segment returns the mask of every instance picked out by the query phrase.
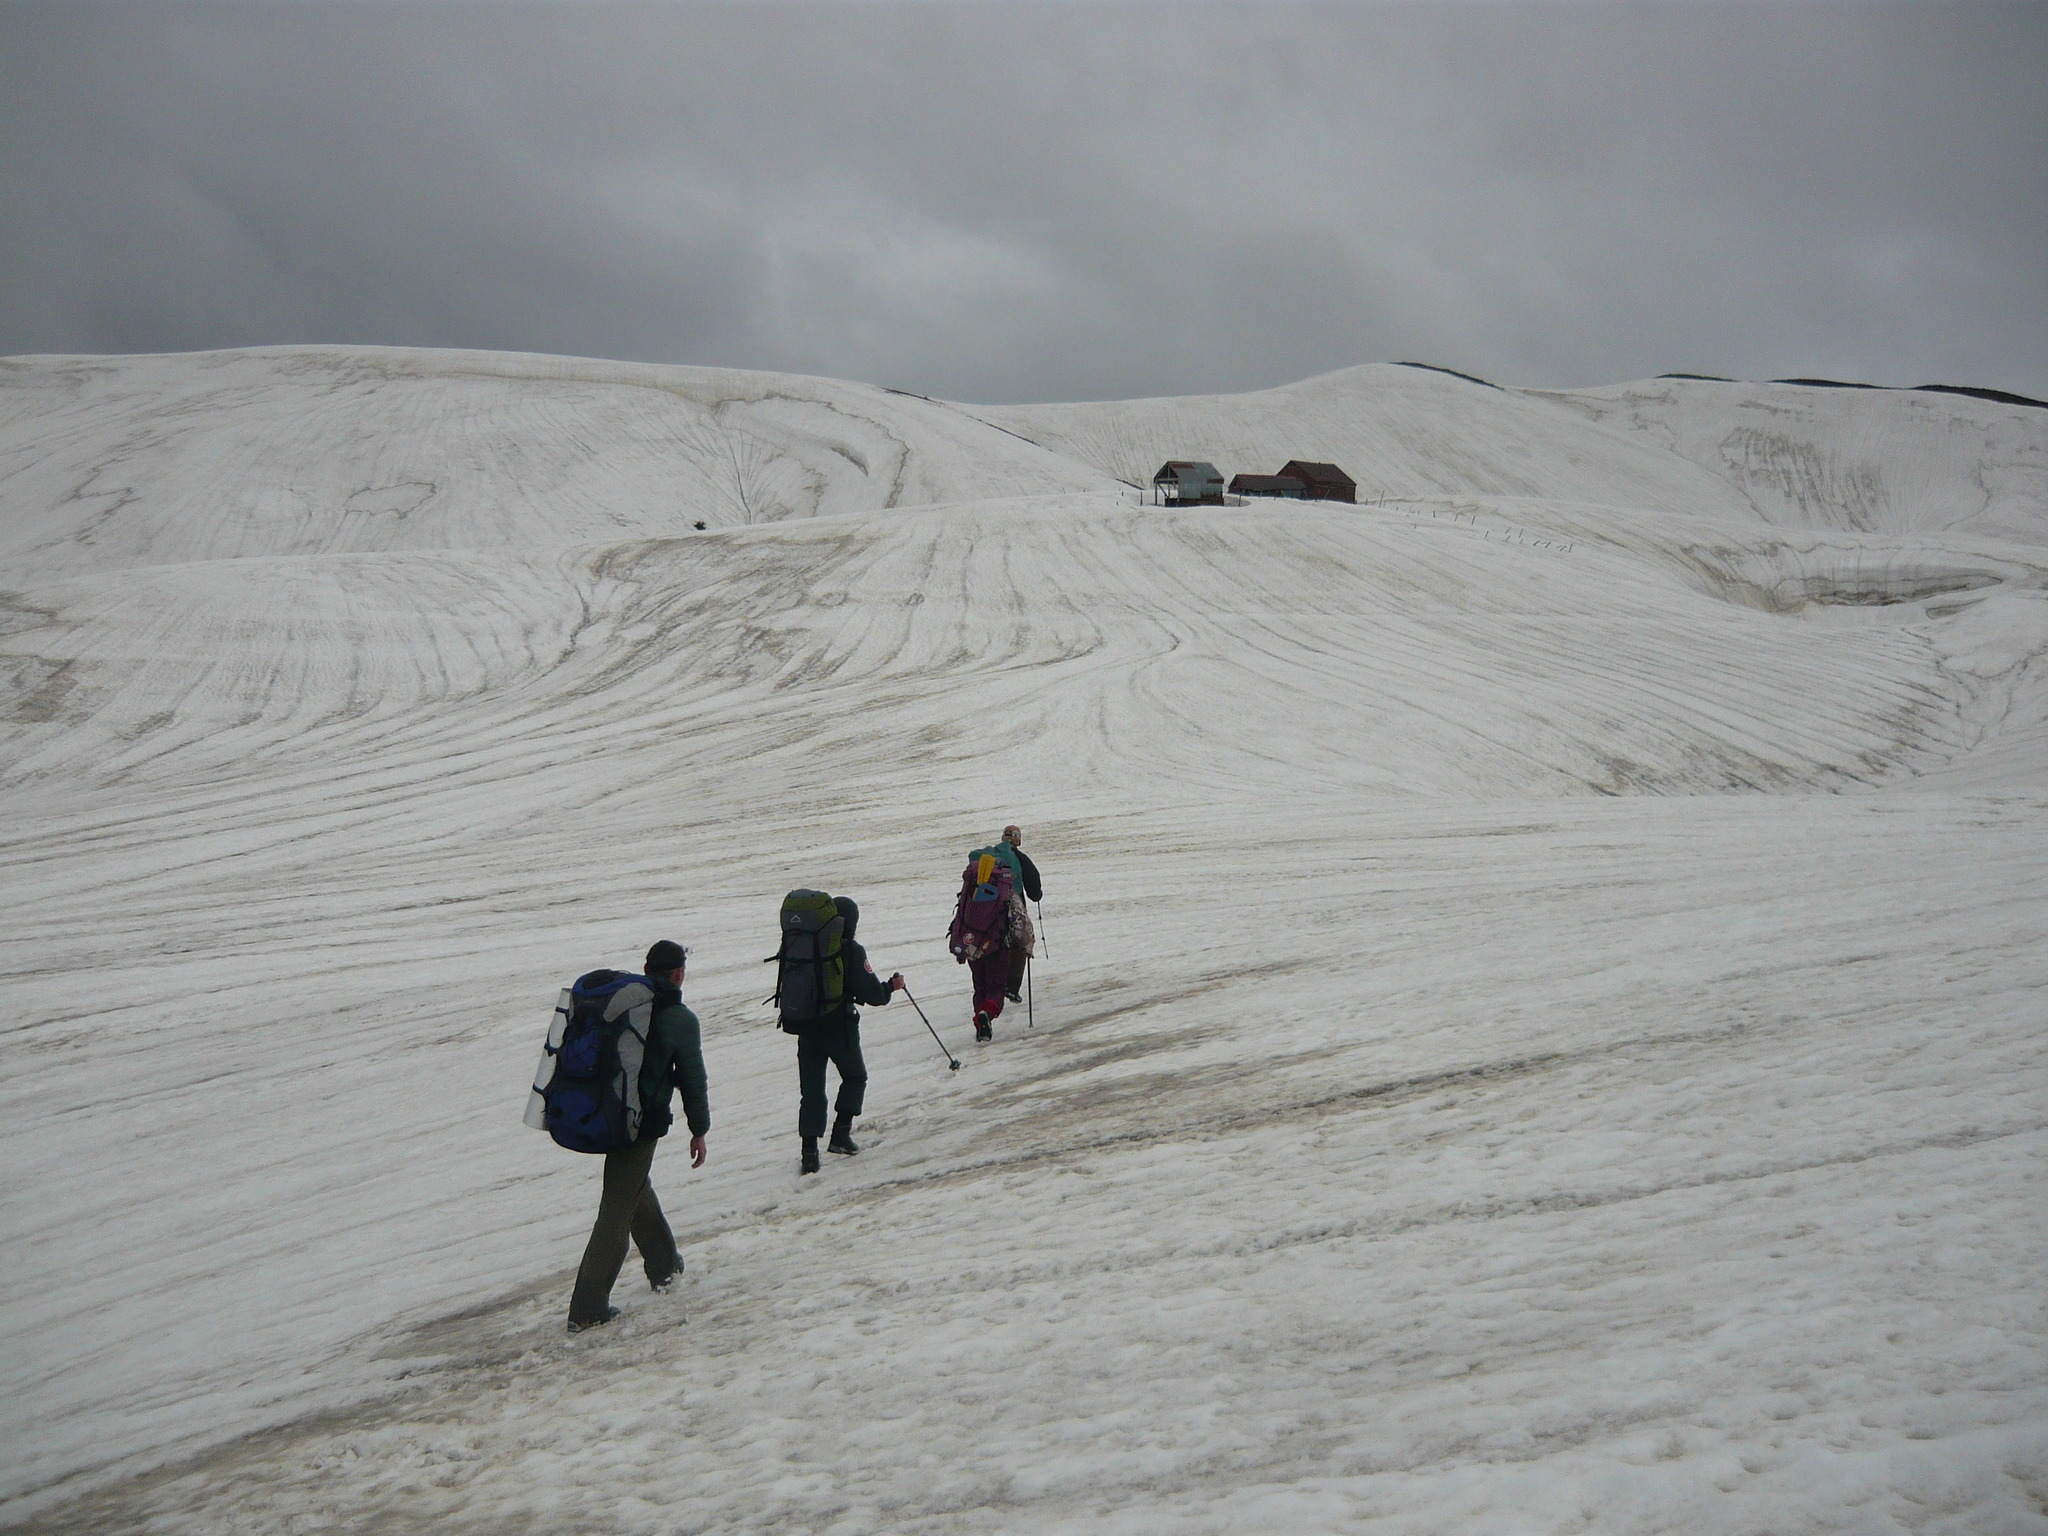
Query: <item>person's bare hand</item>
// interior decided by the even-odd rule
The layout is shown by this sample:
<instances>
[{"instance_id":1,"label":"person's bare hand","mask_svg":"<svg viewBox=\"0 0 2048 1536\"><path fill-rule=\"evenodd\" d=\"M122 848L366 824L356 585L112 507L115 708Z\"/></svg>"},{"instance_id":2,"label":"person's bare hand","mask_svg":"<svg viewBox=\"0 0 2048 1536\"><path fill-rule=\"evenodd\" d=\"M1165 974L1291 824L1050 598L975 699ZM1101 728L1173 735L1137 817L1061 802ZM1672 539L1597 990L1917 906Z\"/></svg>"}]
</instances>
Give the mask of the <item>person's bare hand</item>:
<instances>
[{"instance_id":1,"label":"person's bare hand","mask_svg":"<svg viewBox=\"0 0 2048 1536\"><path fill-rule=\"evenodd\" d=\"M692 1169L700 1167L705 1163L707 1153L706 1138L702 1135L694 1135L690 1139L689 1148Z\"/></svg>"}]
</instances>

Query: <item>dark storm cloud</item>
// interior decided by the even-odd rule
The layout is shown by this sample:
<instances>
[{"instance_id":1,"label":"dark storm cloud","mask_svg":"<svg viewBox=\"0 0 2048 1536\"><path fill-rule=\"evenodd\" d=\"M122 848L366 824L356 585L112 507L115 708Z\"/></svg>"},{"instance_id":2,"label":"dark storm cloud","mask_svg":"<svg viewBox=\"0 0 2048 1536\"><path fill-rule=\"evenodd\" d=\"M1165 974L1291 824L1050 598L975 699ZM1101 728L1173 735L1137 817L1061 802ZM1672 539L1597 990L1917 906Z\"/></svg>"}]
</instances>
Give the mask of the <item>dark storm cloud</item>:
<instances>
[{"instance_id":1,"label":"dark storm cloud","mask_svg":"<svg viewBox=\"0 0 2048 1536\"><path fill-rule=\"evenodd\" d=\"M1064 398L1253 387L1359 361L1417 356L1518 383L1591 383L1676 368L1757 377L1814 372L1907 384L1951 380L2048 395L2048 9L2035 5L572 5L183 5L35 5L0 8L0 350L145 350L317 340L514 348L830 373L975 399Z\"/></svg>"}]
</instances>

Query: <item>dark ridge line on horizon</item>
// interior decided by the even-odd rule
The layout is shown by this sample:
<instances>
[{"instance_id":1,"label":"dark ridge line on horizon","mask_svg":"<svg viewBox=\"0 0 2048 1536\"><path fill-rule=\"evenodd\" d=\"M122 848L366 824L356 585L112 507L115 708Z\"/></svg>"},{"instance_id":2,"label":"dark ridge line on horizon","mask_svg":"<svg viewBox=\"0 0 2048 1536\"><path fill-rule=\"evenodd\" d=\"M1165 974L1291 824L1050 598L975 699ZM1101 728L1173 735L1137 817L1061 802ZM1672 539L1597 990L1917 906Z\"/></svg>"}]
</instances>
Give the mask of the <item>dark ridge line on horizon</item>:
<instances>
[{"instance_id":1,"label":"dark ridge line on horizon","mask_svg":"<svg viewBox=\"0 0 2048 1536\"><path fill-rule=\"evenodd\" d=\"M2048 409L2048 402L1993 388L1939 384L1925 384L1912 387L1916 391L1954 394L1983 399L1988 401Z\"/></svg>"},{"instance_id":2,"label":"dark ridge line on horizon","mask_svg":"<svg viewBox=\"0 0 2048 1536\"><path fill-rule=\"evenodd\" d=\"M1785 378L1765 382L1782 385L1812 388L1831 388L1896 392L1928 392L1960 395L1993 402L2048 409L2048 402L1994 388L1943 384L1925 384L1918 386L1887 386L1868 383L1820 378ZM1718 382L1745 382L1726 377L1682 372L1667 372L1655 376L1660 379Z\"/></svg>"},{"instance_id":3,"label":"dark ridge line on horizon","mask_svg":"<svg viewBox=\"0 0 2048 1536\"><path fill-rule=\"evenodd\" d=\"M1822 378L1792 378L1769 381L1773 383L1814 388L1834 388L1899 392L1931 392L1961 395L2001 403L2048 409L2048 402L1992 388L1938 384L1926 384L1918 386L1885 386L1859 382L1841 381Z\"/></svg>"},{"instance_id":4,"label":"dark ridge line on horizon","mask_svg":"<svg viewBox=\"0 0 2048 1536\"><path fill-rule=\"evenodd\" d=\"M1438 372L1495 390L1502 390L1503 387L1486 380L1444 366L1405 360L1397 360L1392 365Z\"/></svg>"},{"instance_id":5,"label":"dark ridge line on horizon","mask_svg":"<svg viewBox=\"0 0 2048 1536\"><path fill-rule=\"evenodd\" d=\"M554 362L592 362L630 368L691 369L748 374L780 372L766 369L513 349L346 342L271 343L134 352L35 352L0 354L0 369L24 370L35 364L91 365L138 360L178 359L271 353L307 355L367 353L472 353L489 357L533 358ZM1930 383L1914 386L1894 386L1816 377L1751 380L1671 370L1652 376L1659 380L1737 383L1764 383L1796 387L1955 395L2023 407L2048 410L2048 401L1993 387ZM1047 452L1057 452L1023 434L973 415L962 403L896 387L874 384L880 391L950 409ZM1453 368L1412 360L1395 360L1385 365L1432 371L1504 393L1509 388ZM1068 401L1012 402L1018 404L1122 403L1126 399L1179 399L1196 397L1175 395L1145 395L1100 402ZM832 375L795 375L828 383L871 383ZM1519 386L1534 393L1572 393L1568 387ZM1255 387L1227 392L1237 394L1264 392ZM1319 374L1293 382L1306 383L1329 375ZM1622 387L1618 383L1586 387Z\"/></svg>"}]
</instances>

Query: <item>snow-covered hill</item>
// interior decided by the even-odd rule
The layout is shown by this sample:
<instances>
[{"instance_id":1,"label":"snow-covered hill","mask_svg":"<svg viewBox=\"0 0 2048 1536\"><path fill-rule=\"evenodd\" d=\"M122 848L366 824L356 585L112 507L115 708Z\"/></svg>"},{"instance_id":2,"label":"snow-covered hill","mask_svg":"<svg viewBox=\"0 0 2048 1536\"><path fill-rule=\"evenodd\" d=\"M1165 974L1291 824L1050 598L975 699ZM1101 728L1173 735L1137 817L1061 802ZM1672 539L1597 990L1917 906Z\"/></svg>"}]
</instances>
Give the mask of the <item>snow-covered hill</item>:
<instances>
[{"instance_id":1,"label":"snow-covered hill","mask_svg":"<svg viewBox=\"0 0 2048 1536\"><path fill-rule=\"evenodd\" d=\"M1741 489L1762 518L1781 526L1899 532L1959 532L2038 543L2043 535L2041 509L2048 501L2048 443L2040 428L2041 408L1989 402L1958 394L1814 388L1661 378L1645 383L1549 396L1591 418L1666 445Z\"/></svg>"},{"instance_id":2,"label":"snow-covered hill","mask_svg":"<svg viewBox=\"0 0 2048 1536\"><path fill-rule=\"evenodd\" d=\"M972 409L981 417L1132 483L1146 485L1163 460L1199 454L1226 472L1277 473L1289 459L1336 462L1357 481L1360 497L1470 495L1532 497L1595 502L1648 510L1736 516L1749 509L1737 489L1645 434L1613 430L1564 410L1544 396L1495 388L1434 370L1383 364L1356 368L1249 395Z\"/></svg>"},{"instance_id":3,"label":"snow-covered hill","mask_svg":"<svg viewBox=\"0 0 2048 1536\"><path fill-rule=\"evenodd\" d=\"M16 359L0 365L0 479L8 496L0 552L11 568L58 574L209 559L540 547L684 532L699 518L716 527L1030 491L1109 488L1110 481L933 402L864 385L789 376L509 354L337 348L272 348L169 357Z\"/></svg>"},{"instance_id":4,"label":"snow-covered hill","mask_svg":"<svg viewBox=\"0 0 2048 1536\"><path fill-rule=\"evenodd\" d=\"M11 1513L46 1530L1150 1530L1657 1531L2048 1528L2040 1274L2048 778L2048 413L1961 398L1671 381L1576 393L1509 392L1414 368L1363 368L1248 397L1001 408L951 405L835 381L528 357L323 348L141 359L13 359L0 374L0 960L8 1153L0 1483ZM565 1339L566 1281L594 1205L593 1167L519 1126L523 1084L556 986L666 934L687 938L715 1096L711 1164L655 1163L691 1267L677 1299L620 1286L621 1324ZM776 899L799 882L860 896L866 938L970 1059L955 1076L905 1007L870 1014L867 1150L798 1180L792 1051L757 1006ZM1034 1014L969 1047L961 979L939 942L962 852L1019 819L1049 883ZM1334 458L1373 504L1163 510L1122 485L1183 454L1239 470Z\"/></svg>"}]
</instances>

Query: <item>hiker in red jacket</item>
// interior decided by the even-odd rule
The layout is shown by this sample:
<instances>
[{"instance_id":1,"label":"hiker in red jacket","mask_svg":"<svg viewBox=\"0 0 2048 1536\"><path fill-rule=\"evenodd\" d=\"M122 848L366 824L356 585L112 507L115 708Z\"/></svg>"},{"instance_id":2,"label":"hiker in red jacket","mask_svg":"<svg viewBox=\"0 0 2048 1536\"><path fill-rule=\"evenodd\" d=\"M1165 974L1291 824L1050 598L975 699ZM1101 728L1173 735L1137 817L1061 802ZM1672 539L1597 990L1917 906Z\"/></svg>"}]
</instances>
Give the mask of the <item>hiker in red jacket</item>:
<instances>
[{"instance_id":1,"label":"hiker in red jacket","mask_svg":"<svg viewBox=\"0 0 2048 1536\"><path fill-rule=\"evenodd\" d=\"M973 979L976 1041L981 1044L992 1039L992 1021L1000 1015L1011 983L1013 951L1028 954L1034 938L1015 875L1014 850L1007 845L1001 850L993 848L976 850L963 874L962 885L949 935L949 948L958 962L969 965Z\"/></svg>"}]
</instances>

